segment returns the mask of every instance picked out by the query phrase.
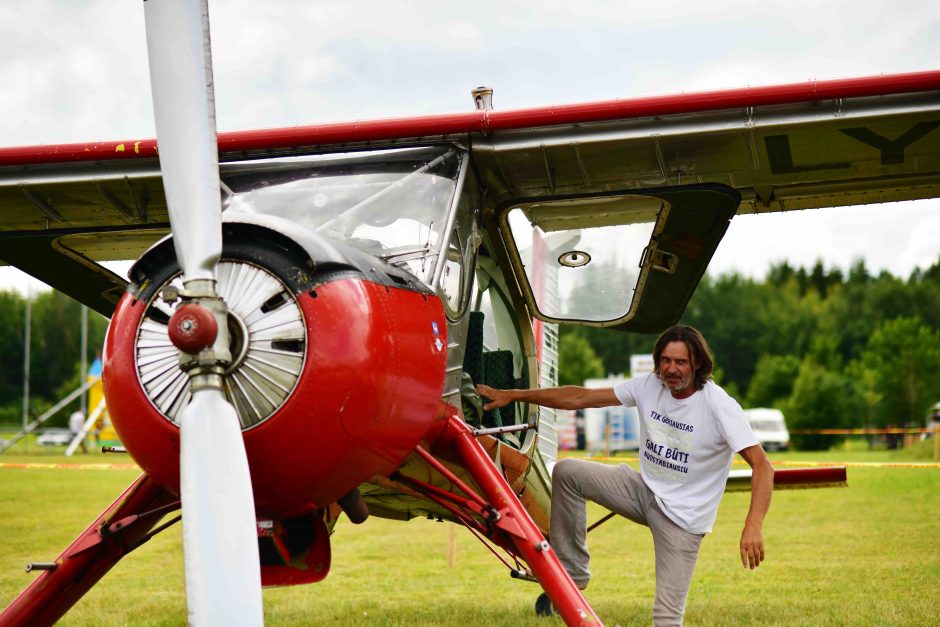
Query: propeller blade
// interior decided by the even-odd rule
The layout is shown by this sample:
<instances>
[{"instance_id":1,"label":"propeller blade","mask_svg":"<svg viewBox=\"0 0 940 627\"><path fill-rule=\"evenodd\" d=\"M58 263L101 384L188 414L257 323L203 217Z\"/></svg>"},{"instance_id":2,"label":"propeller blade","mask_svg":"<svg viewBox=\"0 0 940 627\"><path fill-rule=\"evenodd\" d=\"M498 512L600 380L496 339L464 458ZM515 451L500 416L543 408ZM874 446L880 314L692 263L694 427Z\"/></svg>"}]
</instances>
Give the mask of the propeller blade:
<instances>
[{"instance_id":1,"label":"propeller blade","mask_svg":"<svg viewBox=\"0 0 940 627\"><path fill-rule=\"evenodd\" d=\"M188 616L190 625L220 624L259 625L263 623L259 558L253 498L250 488L250 478L239 422L235 411L219 389L197 390L181 416L181 476L183 511L183 533Z\"/></svg>"},{"instance_id":2,"label":"propeller blade","mask_svg":"<svg viewBox=\"0 0 940 627\"><path fill-rule=\"evenodd\" d=\"M214 268L221 254L221 203L207 4L206 0L146 0L144 4L153 101L161 169L176 252L185 281L214 278Z\"/></svg>"},{"instance_id":3,"label":"propeller blade","mask_svg":"<svg viewBox=\"0 0 940 627\"><path fill-rule=\"evenodd\" d=\"M148 48L160 162L175 248L183 275L184 288L199 287L183 297L209 307L208 316L216 316L218 340L199 354L210 357L192 364L193 398L180 416L181 460L181 487L185 572L189 625L224 624L262 625L263 611L254 504L248 464L237 413L222 393L221 365L228 359L225 305L214 292L215 268L221 254L221 208L207 4L206 0L144 0ZM192 317L178 320L183 335L197 328L201 315L198 310ZM213 339L199 336L198 345Z\"/></svg>"}]
</instances>

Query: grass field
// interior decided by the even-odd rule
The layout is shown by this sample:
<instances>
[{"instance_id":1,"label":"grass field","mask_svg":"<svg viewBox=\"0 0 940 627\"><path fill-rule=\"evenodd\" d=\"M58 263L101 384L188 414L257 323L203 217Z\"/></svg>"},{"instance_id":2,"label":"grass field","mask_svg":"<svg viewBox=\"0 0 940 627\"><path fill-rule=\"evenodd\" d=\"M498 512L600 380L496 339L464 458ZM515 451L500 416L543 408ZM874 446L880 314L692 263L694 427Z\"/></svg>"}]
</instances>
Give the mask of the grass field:
<instances>
[{"instance_id":1,"label":"grass field","mask_svg":"<svg viewBox=\"0 0 940 627\"><path fill-rule=\"evenodd\" d=\"M704 542L690 592L686 625L937 625L940 606L940 467L925 464L912 452L870 451L851 445L835 452L770 454L776 463L846 461L859 465L849 467L849 488L777 492L765 527L768 561L754 572L741 568L736 545L748 504L748 494L725 495L714 531ZM264 591L267 625L335 624L350 625L561 625L560 619L536 619L532 609L538 586L510 579L506 569L468 533L458 529L456 568L447 567L447 547L452 525L420 520L403 523L372 518L360 527L340 522L333 536L333 564L330 576L321 584ZM22 570L27 561L50 561L138 474L134 469L46 468L40 465L66 462L60 452L37 452L34 446L29 453L0 454L0 606L5 606L34 577ZM179 625L185 622L180 531L178 524L123 560L62 620L61 625ZM585 595L607 625L649 624L653 592L653 548L647 529L615 518L590 534L594 580ZM76 455L68 463L128 463L126 456ZM588 519L599 519L604 512L594 506ZM910 465L870 466L881 462Z\"/></svg>"}]
</instances>

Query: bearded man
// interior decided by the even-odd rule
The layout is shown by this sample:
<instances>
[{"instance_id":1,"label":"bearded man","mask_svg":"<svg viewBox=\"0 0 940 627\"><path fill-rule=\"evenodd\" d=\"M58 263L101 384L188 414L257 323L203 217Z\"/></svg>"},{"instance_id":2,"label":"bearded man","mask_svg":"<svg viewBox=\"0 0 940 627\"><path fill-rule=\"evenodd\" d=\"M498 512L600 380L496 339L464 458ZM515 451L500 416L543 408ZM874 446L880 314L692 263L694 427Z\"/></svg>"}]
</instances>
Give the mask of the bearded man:
<instances>
[{"instance_id":1,"label":"bearded man","mask_svg":"<svg viewBox=\"0 0 940 627\"><path fill-rule=\"evenodd\" d=\"M734 454L739 453L752 468L751 502L739 543L743 567L755 569L765 558L762 524L770 505L774 471L747 421L739 404L712 380L713 359L706 341L695 328L680 325L671 327L659 337L653 349L654 372L618 384L612 388L594 389L570 386L532 390L498 390L482 384L476 387L478 394L492 400L484 408L488 410L519 401L560 409L582 409L621 405L638 408L640 437L640 472L622 464L616 466L572 458L560 460L552 471L551 543L565 569L581 590L588 586L590 557L586 542L586 498L651 530L653 538L656 567L656 590L653 612L654 625L682 625L692 575L703 536L712 530Z\"/></svg>"}]
</instances>

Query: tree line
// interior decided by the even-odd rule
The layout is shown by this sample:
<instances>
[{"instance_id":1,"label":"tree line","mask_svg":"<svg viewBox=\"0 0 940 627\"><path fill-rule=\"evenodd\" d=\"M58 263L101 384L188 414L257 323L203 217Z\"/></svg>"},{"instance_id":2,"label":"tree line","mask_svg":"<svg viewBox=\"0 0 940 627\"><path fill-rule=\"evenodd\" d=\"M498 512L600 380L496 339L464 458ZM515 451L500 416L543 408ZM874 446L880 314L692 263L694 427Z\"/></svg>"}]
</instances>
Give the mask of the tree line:
<instances>
[{"instance_id":1,"label":"tree line","mask_svg":"<svg viewBox=\"0 0 940 627\"><path fill-rule=\"evenodd\" d=\"M772 267L765 278L757 281L734 273L703 278L680 321L700 329L714 350L716 366L715 378L746 407L777 407L783 410L792 429L874 427L921 425L928 409L940 399L940 259L930 267L903 280L886 272L873 276L859 260L845 273L818 262L809 270L782 263ZM34 417L80 385L81 304L58 292L47 290L31 300L30 414ZM563 325L560 336L560 384L581 384L584 379L629 371L630 354L650 352L656 336ZM21 423L26 298L15 291L0 291L0 424L15 425ZM89 311L87 362L91 362L103 343L108 320ZM793 436L794 445L803 448L823 448L835 443L837 437ZM65 420L65 411L54 424Z\"/></svg>"},{"instance_id":2,"label":"tree line","mask_svg":"<svg viewBox=\"0 0 940 627\"><path fill-rule=\"evenodd\" d=\"M80 386L81 362L81 304L62 293L51 290L42 292L33 298L30 304L30 419L34 418ZM24 358L27 299L17 291L0 291L0 425L22 425ZM108 320L89 309L86 363L90 364L102 347ZM63 426L72 408L68 408L45 424Z\"/></svg>"},{"instance_id":3,"label":"tree line","mask_svg":"<svg viewBox=\"0 0 940 627\"><path fill-rule=\"evenodd\" d=\"M776 407L784 411L791 429L921 426L930 407L940 400L940 259L925 271L917 269L905 280L883 272L874 277L859 260L846 273L818 262L809 270L784 263L774 265L763 280L748 279L735 273L702 279L680 322L700 328L715 354L716 380L746 407ZM593 328L565 326L561 329L559 377L562 384L579 384L585 378L628 372L630 354L651 352L656 335L631 334ZM840 440L837 436L793 435L793 444L801 449L826 448Z\"/></svg>"}]
</instances>

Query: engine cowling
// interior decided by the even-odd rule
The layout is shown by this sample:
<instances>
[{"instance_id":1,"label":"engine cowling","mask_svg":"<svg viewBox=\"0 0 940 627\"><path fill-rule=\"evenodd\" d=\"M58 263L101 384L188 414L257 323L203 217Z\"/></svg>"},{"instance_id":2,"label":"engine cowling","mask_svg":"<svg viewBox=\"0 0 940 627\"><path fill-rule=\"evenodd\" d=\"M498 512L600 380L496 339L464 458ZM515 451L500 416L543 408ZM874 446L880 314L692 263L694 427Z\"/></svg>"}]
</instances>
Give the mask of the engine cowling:
<instances>
[{"instance_id":1,"label":"engine cowling","mask_svg":"<svg viewBox=\"0 0 940 627\"><path fill-rule=\"evenodd\" d=\"M249 462L258 516L298 515L332 503L374 475L389 475L441 418L440 399L446 368L446 323L441 300L403 271L332 242L324 242L323 263L308 240L303 247L275 232L237 224L226 224L217 288L228 305L232 361L225 374L226 395L238 411ZM134 283L120 302L109 327L104 354L104 390L112 423L130 454L153 479L177 494L179 490L179 429L176 416L189 399L188 378L178 369L178 353L167 335L167 325L177 306L160 299L166 287L179 283L179 271L168 239L147 253L131 272Z\"/></svg>"}]
</instances>

